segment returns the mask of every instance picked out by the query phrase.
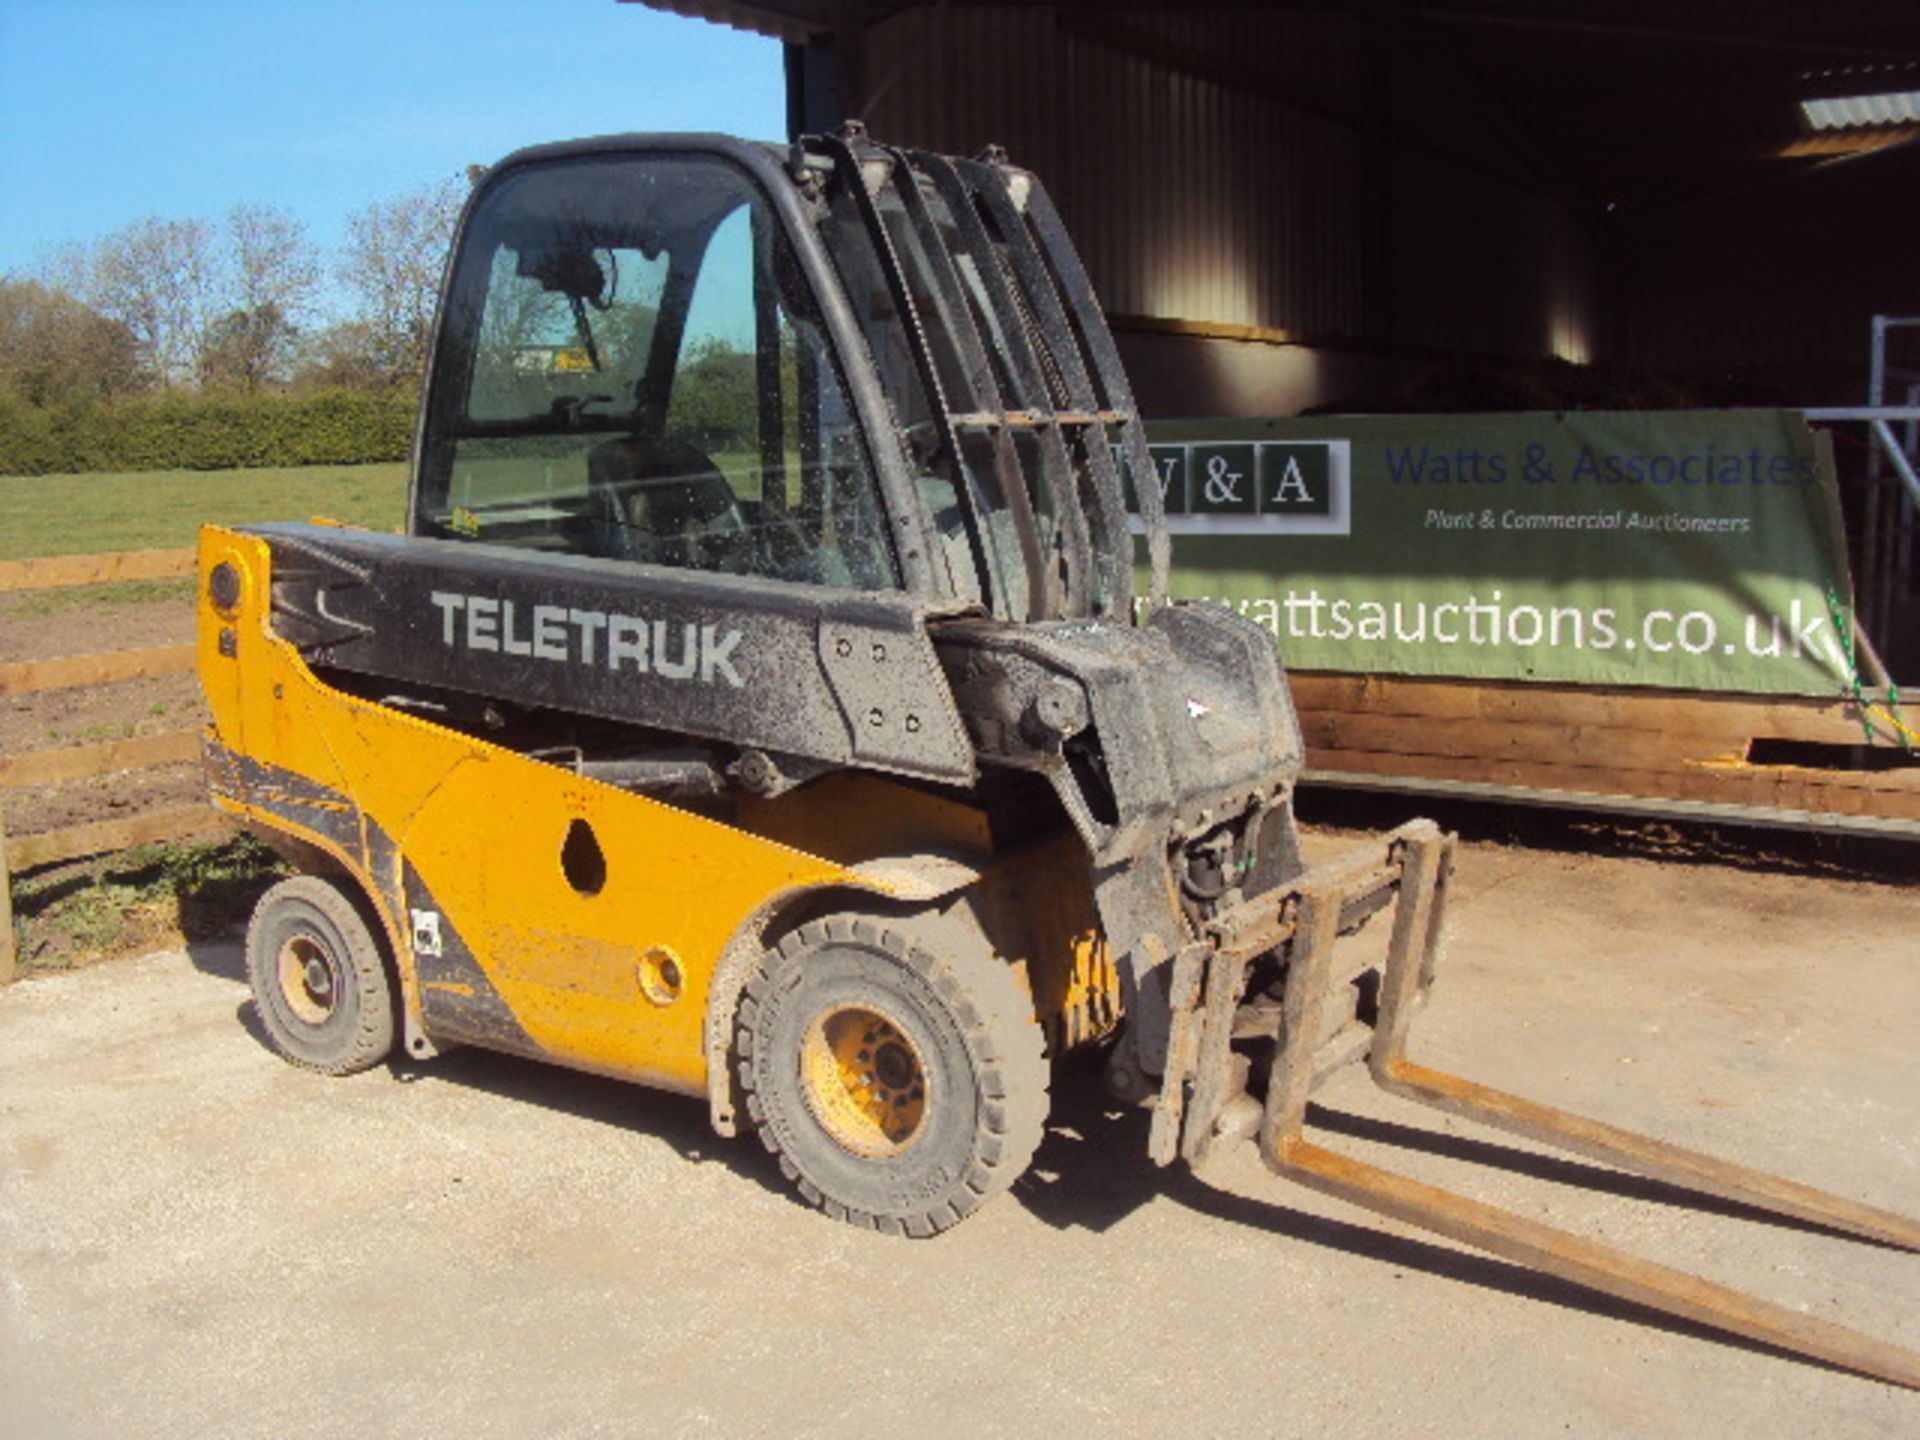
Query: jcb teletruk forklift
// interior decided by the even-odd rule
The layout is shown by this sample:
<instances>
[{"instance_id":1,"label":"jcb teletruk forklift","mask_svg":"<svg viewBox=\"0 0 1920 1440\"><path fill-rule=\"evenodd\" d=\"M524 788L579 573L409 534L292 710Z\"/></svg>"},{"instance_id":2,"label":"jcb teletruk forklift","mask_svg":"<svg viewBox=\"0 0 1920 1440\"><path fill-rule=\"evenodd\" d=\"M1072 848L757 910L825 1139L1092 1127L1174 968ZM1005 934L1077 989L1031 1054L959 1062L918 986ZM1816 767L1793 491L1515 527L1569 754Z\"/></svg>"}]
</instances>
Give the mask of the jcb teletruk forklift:
<instances>
[{"instance_id":1,"label":"jcb teletruk forklift","mask_svg":"<svg viewBox=\"0 0 1920 1440\"><path fill-rule=\"evenodd\" d=\"M752 1128L808 1202L855 1224L921 1237L951 1226L1020 1176L1044 1134L1052 1056L1097 1044L1113 1091L1152 1110L1152 1158L1196 1162L1224 1138L1254 1135L1271 1165L1306 1184L1598 1288L1907 1384L1920 1384L1915 1356L1328 1153L1301 1133L1309 1090L1334 1065L1363 1058L1388 1089L1680 1183L1918 1249L1920 1225L1439 1075L1403 1058L1408 1016L1433 976L1452 840L1418 821L1343 864L1303 872L1291 803L1302 743L1271 638L1225 609L1168 602L1168 541L1141 424L1097 301L1043 187L996 151L969 161L880 147L853 126L782 149L711 136L629 136L525 149L487 172L468 203L445 281L403 535L311 523L205 530L200 544L201 673L212 716L206 749L214 801L300 869L262 898L246 940L259 1018L289 1061L335 1075L467 1043L704 1096L720 1133ZM1388 909L1386 947L1335 943Z\"/></svg>"}]
</instances>

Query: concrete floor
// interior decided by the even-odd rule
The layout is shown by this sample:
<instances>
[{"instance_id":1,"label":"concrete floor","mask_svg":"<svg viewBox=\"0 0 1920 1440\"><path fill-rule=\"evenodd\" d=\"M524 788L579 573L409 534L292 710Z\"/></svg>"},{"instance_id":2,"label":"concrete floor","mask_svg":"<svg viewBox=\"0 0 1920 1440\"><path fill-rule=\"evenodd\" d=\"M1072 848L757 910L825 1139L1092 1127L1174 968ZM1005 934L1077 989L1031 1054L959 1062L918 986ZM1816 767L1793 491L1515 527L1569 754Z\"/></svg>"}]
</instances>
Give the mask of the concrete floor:
<instances>
[{"instance_id":1,"label":"concrete floor","mask_svg":"<svg viewBox=\"0 0 1920 1440\"><path fill-rule=\"evenodd\" d=\"M1113 1112L1084 1071L1063 1075L1050 1140L1017 1192L933 1243L891 1241L836 1225L789 1201L756 1146L712 1138L698 1104L472 1051L334 1082L293 1071L263 1049L230 944L30 980L0 994L0 1436L735 1436L1740 1436L1920 1436L1920 1395L1778 1356L1648 1316L1273 1181L1244 1146L1200 1178L1147 1165L1141 1117ZM1476 846L1464 853L1455 942L1435 1002L1417 1024L1415 1053L1431 1062L1910 1212L1920 1211L1920 912L1915 891L1825 878ZM1920 1350L1920 1257L1679 1205L1589 1166L1554 1161L1380 1096L1349 1072L1320 1094L1320 1135L1330 1143Z\"/></svg>"}]
</instances>

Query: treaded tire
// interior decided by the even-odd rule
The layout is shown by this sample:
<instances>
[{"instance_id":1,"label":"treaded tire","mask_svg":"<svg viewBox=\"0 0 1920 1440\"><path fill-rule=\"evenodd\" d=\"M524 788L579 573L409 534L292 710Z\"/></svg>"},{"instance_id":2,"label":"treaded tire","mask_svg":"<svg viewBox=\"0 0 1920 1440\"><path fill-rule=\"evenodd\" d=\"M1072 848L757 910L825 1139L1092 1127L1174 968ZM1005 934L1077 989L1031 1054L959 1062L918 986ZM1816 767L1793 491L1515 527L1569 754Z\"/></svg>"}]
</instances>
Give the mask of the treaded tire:
<instances>
[{"instance_id":1,"label":"treaded tire","mask_svg":"<svg viewBox=\"0 0 1920 1440\"><path fill-rule=\"evenodd\" d=\"M916 942L908 928L873 918L841 915L804 924L765 955L739 1006L736 1045L739 1078L752 1125L806 1201L839 1220L893 1234L927 1237L957 1223L1024 1173L1043 1136L1048 1107L1049 1070L1031 1001L1009 968L981 946L938 955ZM924 1069L926 1101L914 1137L894 1153L858 1153L828 1127L805 1069L809 1035L819 1035L822 1015L882 1015Z\"/></svg>"},{"instance_id":2,"label":"treaded tire","mask_svg":"<svg viewBox=\"0 0 1920 1440\"><path fill-rule=\"evenodd\" d=\"M257 1011L275 1049L293 1065L331 1075L346 1075L369 1069L393 1050L396 1027L392 988L381 950L359 908L337 886L316 876L304 875L281 880L263 895L253 911L246 938L247 971Z\"/></svg>"}]
</instances>

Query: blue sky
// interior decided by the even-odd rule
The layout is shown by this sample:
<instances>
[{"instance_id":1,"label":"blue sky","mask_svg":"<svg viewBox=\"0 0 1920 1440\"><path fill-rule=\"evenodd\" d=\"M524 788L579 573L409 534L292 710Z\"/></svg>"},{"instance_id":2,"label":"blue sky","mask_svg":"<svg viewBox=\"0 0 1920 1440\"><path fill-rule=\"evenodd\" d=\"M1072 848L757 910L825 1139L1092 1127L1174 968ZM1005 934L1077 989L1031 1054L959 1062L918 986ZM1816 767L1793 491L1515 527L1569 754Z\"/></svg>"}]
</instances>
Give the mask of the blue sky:
<instances>
[{"instance_id":1,"label":"blue sky","mask_svg":"<svg viewBox=\"0 0 1920 1440\"><path fill-rule=\"evenodd\" d=\"M329 252L340 242L350 210L500 157L523 144L624 130L717 130L775 140L784 134L782 59L778 42L610 0L65 0L0 0L0 273L22 272L63 239L90 241L142 216L222 218L237 202L274 203L296 213Z\"/></svg>"}]
</instances>

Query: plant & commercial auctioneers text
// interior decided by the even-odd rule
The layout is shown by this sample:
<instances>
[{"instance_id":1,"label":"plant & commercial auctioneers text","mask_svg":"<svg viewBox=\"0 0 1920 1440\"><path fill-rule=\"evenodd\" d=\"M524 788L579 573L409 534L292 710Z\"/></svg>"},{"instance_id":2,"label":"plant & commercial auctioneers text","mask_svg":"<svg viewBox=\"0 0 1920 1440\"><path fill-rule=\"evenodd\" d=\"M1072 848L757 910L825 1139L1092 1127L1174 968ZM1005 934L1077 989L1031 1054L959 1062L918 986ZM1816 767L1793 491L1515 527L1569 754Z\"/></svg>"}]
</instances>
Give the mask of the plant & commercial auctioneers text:
<instances>
[{"instance_id":1,"label":"plant & commercial auctioneers text","mask_svg":"<svg viewBox=\"0 0 1920 1440\"><path fill-rule=\"evenodd\" d=\"M1751 534L1754 520L1749 516L1707 516L1663 512L1651 513L1623 510L1571 513L1518 511L1511 509L1454 510L1430 507L1424 514L1423 528L1431 530L1575 531L1640 531L1668 534Z\"/></svg>"}]
</instances>

